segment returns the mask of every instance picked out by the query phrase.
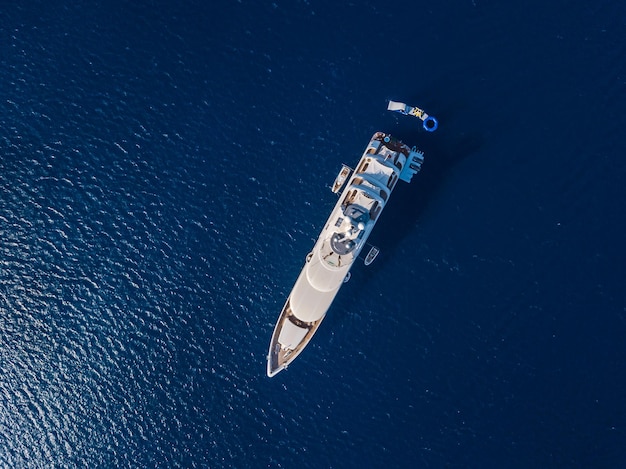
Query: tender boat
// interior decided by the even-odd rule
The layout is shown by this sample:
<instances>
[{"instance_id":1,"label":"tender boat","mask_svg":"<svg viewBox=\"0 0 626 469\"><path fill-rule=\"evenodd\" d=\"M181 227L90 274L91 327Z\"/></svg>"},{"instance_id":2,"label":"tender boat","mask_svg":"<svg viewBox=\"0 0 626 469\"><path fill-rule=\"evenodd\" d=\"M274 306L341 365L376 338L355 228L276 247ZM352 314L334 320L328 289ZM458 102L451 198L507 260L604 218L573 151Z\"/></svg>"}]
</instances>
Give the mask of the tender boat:
<instances>
[{"instance_id":1,"label":"tender boat","mask_svg":"<svg viewBox=\"0 0 626 469\"><path fill-rule=\"evenodd\" d=\"M341 169L335 180L331 190L334 193L338 193L341 188L343 187L349 176L352 171L351 168L344 164L343 164Z\"/></svg>"},{"instance_id":2,"label":"tender boat","mask_svg":"<svg viewBox=\"0 0 626 469\"><path fill-rule=\"evenodd\" d=\"M429 132L434 132L438 127L438 120L433 116L428 114L423 110L417 107L408 105L402 102L389 101L387 110L400 113L404 115L415 117L423 121L423 128Z\"/></svg>"},{"instance_id":3,"label":"tender boat","mask_svg":"<svg viewBox=\"0 0 626 469\"><path fill-rule=\"evenodd\" d=\"M367 266L371 264L379 254L379 250L376 246L372 246L366 257L363 263Z\"/></svg>"}]
</instances>

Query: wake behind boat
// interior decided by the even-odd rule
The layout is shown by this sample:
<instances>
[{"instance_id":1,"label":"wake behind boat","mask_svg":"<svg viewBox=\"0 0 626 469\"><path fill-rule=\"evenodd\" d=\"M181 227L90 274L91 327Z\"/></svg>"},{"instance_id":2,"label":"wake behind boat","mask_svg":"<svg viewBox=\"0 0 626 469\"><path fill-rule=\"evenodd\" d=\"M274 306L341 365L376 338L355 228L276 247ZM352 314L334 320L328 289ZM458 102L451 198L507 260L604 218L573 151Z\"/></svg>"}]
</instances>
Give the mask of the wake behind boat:
<instances>
[{"instance_id":1,"label":"wake behind boat","mask_svg":"<svg viewBox=\"0 0 626 469\"><path fill-rule=\"evenodd\" d=\"M349 168L344 165L333 185L332 192L338 192L345 183L345 188L341 194L311 252L307 255L305 264L283 308L274 330L269 349L267 364L267 373L271 378L286 367L301 353L317 330L342 285L349 277L351 268L363 248L386 203L398 180L410 182L413 175L420 170L424 158L422 152L406 145L388 134L378 132L373 135L352 175ZM378 248L372 247L366 256L365 265L371 264L378 253Z\"/></svg>"}]
</instances>

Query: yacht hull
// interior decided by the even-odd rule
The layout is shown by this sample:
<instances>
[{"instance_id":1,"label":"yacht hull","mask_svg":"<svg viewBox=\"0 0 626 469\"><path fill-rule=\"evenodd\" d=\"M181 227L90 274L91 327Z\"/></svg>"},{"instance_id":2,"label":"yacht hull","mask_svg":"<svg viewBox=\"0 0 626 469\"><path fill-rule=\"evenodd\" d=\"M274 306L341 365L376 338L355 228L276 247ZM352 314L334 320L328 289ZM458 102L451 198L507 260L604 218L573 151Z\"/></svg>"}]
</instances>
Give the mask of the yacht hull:
<instances>
[{"instance_id":1,"label":"yacht hull","mask_svg":"<svg viewBox=\"0 0 626 469\"><path fill-rule=\"evenodd\" d=\"M423 161L423 153L406 145L387 134L378 131L370 141L340 196L306 262L281 312L273 332L267 358L267 374L271 377L289 366L308 344L319 327L345 279L349 278L350 270L361 252L389 197L398 180L409 182L414 174L418 172Z\"/></svg>"}]
</instances>

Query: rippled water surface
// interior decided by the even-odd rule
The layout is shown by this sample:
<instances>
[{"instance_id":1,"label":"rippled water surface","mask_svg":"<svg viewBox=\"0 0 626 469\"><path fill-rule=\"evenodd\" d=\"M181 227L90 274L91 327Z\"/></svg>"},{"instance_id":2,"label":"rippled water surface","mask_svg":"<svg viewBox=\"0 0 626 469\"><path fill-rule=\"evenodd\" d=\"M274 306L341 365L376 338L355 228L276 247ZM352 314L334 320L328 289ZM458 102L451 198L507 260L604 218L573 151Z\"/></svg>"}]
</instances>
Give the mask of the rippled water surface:
<instances>
[{"instance_id":1,"label":"rippled water surface","mask_svg":"<svg viewBox=\"0 0 626 469\"><path fill-rule=\"evenodd\" d=\"M3 7L0 23L0 466L9 468L98 467L623 467L626 463L626 386L623 369L626 352L626 276L623 115L626 77L623 36L626 11L621 3L509 7L475 0L444 6L416 3L340 5L326 2L147 2L27 3ZM265 355L275 320L311 246L335 201L328 188L342 163L354 164L374 130L388 130L426 151L427 163L412 185L397 188L372 238L383 252L370 268L356 267L310 347L287 371L270 380L265 374ZM385 115L386 98L420 104L440 119L440 129L431 136L409 120Z\"/></svg>"}]
</instances>

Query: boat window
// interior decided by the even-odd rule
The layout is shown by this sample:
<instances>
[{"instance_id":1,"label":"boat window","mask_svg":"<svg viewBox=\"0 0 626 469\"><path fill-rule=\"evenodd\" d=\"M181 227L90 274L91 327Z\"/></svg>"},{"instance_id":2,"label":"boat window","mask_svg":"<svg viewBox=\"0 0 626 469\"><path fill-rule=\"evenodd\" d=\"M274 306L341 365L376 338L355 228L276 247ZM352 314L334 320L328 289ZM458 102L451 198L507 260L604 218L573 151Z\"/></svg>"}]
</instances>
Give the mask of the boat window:
<instances>
[{"instance_id":1,"label":"boat window","mask_svg":"<svg viewBox=\"0 0 626 469\"><path fill-rule=\"evenodd\" d=\"M376 220L377 217L379 212L379 202L377 201L375 201L370 211L370 219L375 220Z\"/></svg>"},{"instance_id":2,"label":"boat window","mask_svg":"<svg viewBox=\"0 0 626 469\"><path fill-rule=\"evenodd\" d=\"M355 189L351 189L346 195L343 202L342 203L344 206L349 204L353 199L356 192L356 190Z\"/></svg>"}]
</instances>

